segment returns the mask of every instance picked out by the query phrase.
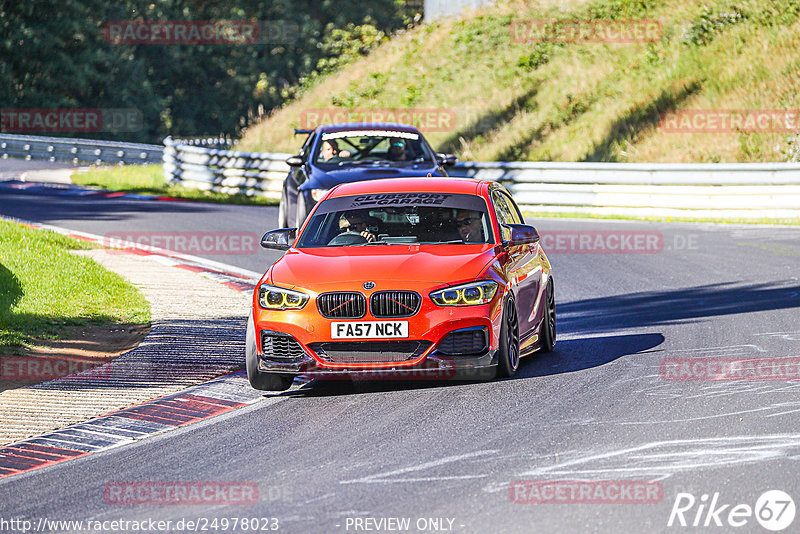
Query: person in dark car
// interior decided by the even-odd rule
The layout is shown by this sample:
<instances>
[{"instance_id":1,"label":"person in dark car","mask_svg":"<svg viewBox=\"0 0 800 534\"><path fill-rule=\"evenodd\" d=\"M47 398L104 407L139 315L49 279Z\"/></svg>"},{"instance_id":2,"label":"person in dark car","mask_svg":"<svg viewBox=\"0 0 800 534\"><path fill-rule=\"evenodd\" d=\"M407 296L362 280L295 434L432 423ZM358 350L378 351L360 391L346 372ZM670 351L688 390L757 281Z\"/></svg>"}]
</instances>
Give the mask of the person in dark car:
<instances>
[{"instance_id":1,"label":"person in dark car","mask_svg":"<svg viewBox=\"0 0 800 534\"><path fill-rule=\"evenodd\" d=\"M406 148L406 144L404 140L399 138L392 138L390 142L390 146L388 150L387 155L388 159L392 161L403 161L407 159Z\"/></svg>"},{"instance_id":2,"label":"person in dark car","mask_svg":"<svg viewBox=\"0 0 800 534\"><path fill-rule=\"evenodd\" d=\"M326 163L330 162L333 163L331 160L339 161L342 158L350 157L350 152L346 150L340 151L336 140L331 139L323 142L320 152L321 162Z\"/></svg>"}]
</instances>

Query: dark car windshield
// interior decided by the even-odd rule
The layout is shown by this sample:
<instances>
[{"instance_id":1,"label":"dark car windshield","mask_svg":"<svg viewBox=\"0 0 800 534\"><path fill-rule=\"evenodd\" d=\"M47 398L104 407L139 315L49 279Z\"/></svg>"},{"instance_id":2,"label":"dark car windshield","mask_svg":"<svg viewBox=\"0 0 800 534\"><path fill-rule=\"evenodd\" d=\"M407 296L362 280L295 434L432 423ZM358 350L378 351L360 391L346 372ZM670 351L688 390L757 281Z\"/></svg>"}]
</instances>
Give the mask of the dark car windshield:
<instances>
[{"instance_id":1,"label":"dark car windshield","mask_svg":"<svg viewBox=\"0 0 800 534\"><path fill-rule=\"evenodd\" d=\"M320 204L299 239L297 248L392 245L401 244L478 244L495 243L485 201L477 195L438 193L390 193L352 196L328 199Z\"/></svg>"},{"instance_id":2,"label":"dark car windshield","mask_svg":"<svg viewBox=\"0 0 800 534\"><path fill-rule=\"evenodd\" d=\"M320 142L313 157L315 164L327 170L343 166L367 165L400 167L422 163L433 165L434 156L419 134L413 132L366 130L362 131L330 132L322 134Z\"/></svg>"}]
</instances>

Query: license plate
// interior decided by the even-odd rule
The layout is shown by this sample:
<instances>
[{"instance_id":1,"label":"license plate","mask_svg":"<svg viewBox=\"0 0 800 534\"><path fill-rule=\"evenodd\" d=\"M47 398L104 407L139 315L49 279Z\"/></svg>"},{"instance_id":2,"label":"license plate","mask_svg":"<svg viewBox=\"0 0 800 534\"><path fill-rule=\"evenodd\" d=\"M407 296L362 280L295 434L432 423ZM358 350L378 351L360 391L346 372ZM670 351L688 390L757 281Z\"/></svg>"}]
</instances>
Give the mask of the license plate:
<instances>
[{"instance_id":1,"label":"license plate","mask_svg":"<svg viewBox=\"0 0 800 534\"><path fill-rule=\"evenodd\" d=\"M334 339L346 338L350 339L373 338L408 338L408 321L367 321L365 322L335 322L331 323L331 337Z\"/></svg>"}]
</instances>

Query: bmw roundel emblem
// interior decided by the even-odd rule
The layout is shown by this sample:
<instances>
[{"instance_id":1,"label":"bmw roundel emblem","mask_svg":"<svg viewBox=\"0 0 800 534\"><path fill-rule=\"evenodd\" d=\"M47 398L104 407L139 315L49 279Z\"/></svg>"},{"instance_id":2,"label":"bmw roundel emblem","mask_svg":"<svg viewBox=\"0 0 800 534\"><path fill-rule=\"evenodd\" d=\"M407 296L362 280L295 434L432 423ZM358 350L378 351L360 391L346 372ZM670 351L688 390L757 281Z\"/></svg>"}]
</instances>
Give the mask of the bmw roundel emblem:
<instances>
[{"instance_id":1,"label":"bmw roundel emblem","mask_svg":"<svg viewBox=\"0 0 800 534\"><path fill-rule=\"evenodd\" d=\"M363 283L363 288L367 290L370 290L374 288L375 287L375 283L371 281L370 281Z\"/></svg>"}]
</instances>

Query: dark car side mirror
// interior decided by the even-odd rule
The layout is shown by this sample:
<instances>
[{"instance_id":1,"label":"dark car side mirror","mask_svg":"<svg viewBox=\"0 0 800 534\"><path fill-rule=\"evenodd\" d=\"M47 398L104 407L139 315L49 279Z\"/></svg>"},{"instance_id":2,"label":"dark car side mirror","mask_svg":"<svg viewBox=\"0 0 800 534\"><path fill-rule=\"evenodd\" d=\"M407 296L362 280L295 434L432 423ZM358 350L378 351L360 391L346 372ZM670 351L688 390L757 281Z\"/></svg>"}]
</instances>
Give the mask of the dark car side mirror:
<instances>
[{"instance_id":1,"label":"dark car side mirror","mask_svg":"<svg viewBox=\"0 0 800 534\"><path fill-rule=\"evenodd\" d=\"M298 167L303 165L303 160L301 156L297 155L289 157L285 160L287 164L291 167Z\"/></svg>"},{"instance_id":2,"label":"dark car side mirror","mask_svg":"<svg viewBox=\"0 0 800 534\"><path fill-rule=\"evenodd\" d=\"M445 166L451 166L456 164L457 160L456 155L440 153L436 155L439 164Z\"/></svg>"},{"instance_id":3,"label":"dark car side mirror","mask_svg":"<svg viewBox=\"0 0 800 534\"><path fill-rule=\"evenodd\" d=\"M261 247L270 249L283 250L288 250L296 238L297 228L283 228L270 231L264 234L260 243Z\"/></svg>"},{"instance_id":4,"label":"dark car side mirror","mask_svg":"<svg viewBox=\"0 0 800 534\"><path fill-rule=\"evenodd\" d=\"M503 242L503 246L507 247L539 243L540 237L537 231L533 226L521 224L503 224L502 226L509 229L511 234L509 240Z\"/></svg>"}]
</instances>

